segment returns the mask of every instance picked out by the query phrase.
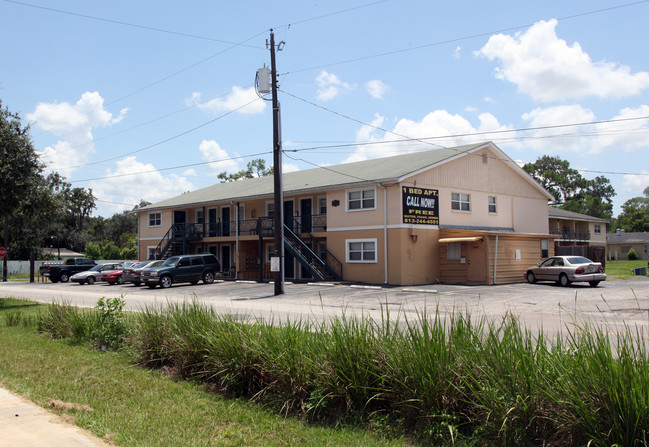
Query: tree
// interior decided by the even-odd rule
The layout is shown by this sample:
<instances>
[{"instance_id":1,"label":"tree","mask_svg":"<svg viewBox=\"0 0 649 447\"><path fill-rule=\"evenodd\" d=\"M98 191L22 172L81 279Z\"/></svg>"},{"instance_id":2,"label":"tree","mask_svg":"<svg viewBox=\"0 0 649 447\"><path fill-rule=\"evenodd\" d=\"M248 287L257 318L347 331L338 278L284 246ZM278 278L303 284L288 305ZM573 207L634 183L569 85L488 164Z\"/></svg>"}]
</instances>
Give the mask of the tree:
<instances>
[{"instance_id":1,"label":"tree","mask_svg":"<svg viewBox=\"0 0 649 447\"><path fill-rule=\"evenodd\" d=\"M16 246L10 237L10 228L15 229L10 224L11 218L21 213L20 218L24 223L35 216L24 204L24 200L28 198L34 199L33 194L41 186L43 165L34 149L29 133L29 126L23 126L19 116L2 107L2 103L0 100L0 220L3 231L3 237L2 246L8 247L12 257L16 256L15 250ZM34 238L24 241L27 245L26 250L30 255L37 244ZM6 281L6 267L3 272ZM6 263L7 256L3 259ZM38 200L42 199L39 195Z\"/></svg>"},{"instance_id":2,"label":"tree","mask_svg":"<svg viewBox=\"0 0 649 447\"><path fill-rule=\"evenodd\" d=\"M229 182L238 180L273 175L273 166L266 168L266 161L262 159L255 159L248 162L246 169L233 174L228 174L225 172L218 173L218 178L222 180L222 182Z\"/></svg>"},{"instance_id":3,"label":"tree","mask_svg":"<svg viewBox=\"0 0 649 447\"><path fill-rule=\"evenodd\" d=\"M643 192L644 196L635 197L626 201L622 206L622 213L618 215L616 223L616 228L623 229L628 232L640 232L649 231L649 187L646 187Z\"/></svg>"},{"instance_id":4,"label":"tree","mask_svg":"<svg viewBox=\"0 0 649 447\"><path fill-rule=\"evenodd\" d=\"M585 179L577 170L570 168L569 162L558 157L543 156L535 162L524 165L523 169L527 172L542 186L555 197L554 205L564 209L600 218L611 219L613 207L612 199L616 194L614 189L606 177L599 176L592 180Z\"/></svg>"}]
</instances>

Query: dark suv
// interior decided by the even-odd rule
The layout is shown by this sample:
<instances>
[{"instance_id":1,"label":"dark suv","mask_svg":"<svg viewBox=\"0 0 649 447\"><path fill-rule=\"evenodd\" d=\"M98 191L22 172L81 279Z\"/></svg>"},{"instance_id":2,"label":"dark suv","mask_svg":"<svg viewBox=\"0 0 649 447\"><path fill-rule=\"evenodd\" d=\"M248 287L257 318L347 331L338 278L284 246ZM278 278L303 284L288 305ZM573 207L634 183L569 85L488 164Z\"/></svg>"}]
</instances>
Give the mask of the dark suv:
<instances>
[{"instance_id":1,"label":"dark suv","mask_svg":"<svg viewBox=\"0 0 649 447\"><path fill-rule=\"evenodd\" d=\"M218 259L212 254L196 254L194 255L188 255L174 256L167 259L161 266L154 268L141 270L140 279L150 288L155 288L158 284L164 288L171 287L172 284L178 282L189 282L196 285L201 280L206 284L212 284L215 277L220 270L220 265Z\"/></svg>"}]
</instances>

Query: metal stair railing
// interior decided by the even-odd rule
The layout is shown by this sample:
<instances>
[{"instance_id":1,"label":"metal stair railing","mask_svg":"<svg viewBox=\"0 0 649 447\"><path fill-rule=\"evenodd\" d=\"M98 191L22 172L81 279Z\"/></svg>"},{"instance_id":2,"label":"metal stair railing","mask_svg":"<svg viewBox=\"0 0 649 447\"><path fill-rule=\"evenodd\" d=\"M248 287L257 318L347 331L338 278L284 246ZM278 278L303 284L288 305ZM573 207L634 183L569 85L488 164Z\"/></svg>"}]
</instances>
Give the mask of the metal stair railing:
<instances>
[{"instance_id":1,"label":"metal stair railing","mask_svg":"<svg viewBox=\"0 0 649 447\"><path fill-rule=\"evenodd\" d=\"M298 261L303 266L317 279L321 281L325 279L326 267L325 262L320 259L303 240L298 237L288 226L284 225L284 246Z\"/></svg>"},{"instance_id":2,"label":"metal stair railing","mask_svg":"<svg viewBox=\"0 0 649 447\"><path fill-rule=\"evenodd\" d=\"M315 253L320 253L325 255L322 257L315 255L325 263L325 270L330 276L339 281L342 280L342 264L326 247L326 245L321 242L310 232L302 232L309 235L309 241L315 246ZM313 227L317 227L326 230L326 221L323 215L318 215L319 219L316 226L315 220ZM301 222L294 218L291 218L291 223L293 228L302 228Z\"/></svg>"}]
</instances>

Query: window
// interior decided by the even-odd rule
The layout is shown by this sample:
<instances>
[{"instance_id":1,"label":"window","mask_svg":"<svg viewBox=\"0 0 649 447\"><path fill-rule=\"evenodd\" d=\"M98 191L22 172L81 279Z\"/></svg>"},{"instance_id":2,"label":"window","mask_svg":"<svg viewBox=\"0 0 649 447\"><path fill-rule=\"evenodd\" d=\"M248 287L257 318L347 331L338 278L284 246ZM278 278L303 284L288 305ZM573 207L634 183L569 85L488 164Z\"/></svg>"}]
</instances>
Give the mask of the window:
<instances>
[{"instance_id":1,"label":"window","mask_svg":"<svg viewBox=\"0 0 649 447\"><path fill-rule=\"evenodd\" d=\"M451 242L447 243L447 260L460 260L461 258L461 242Z\"/></svg>"},{"instance_id":2,"label":"window","mask_svg":"<svg viewBox=\"0 0 649 447\"><path fill-rule=\"evenodd\" d=\"M548 240L544 240L541 240L541 258L548 258L549 254L549 244Z\"/></svg>"},{"instance_id":3,"label":"window","mask_svg":"<svg viewBox=\"0 0 649 447\"><path fill-rule=\"evenodd\" d=\"M276 256L278 255L275 252L275 245L273 244L267 244L266 247L266 252L265 261L266 263L270 263L271 261L271 257Z\"/></svg>"},{"instance_id":4,"label":"window","mask_svg":"<svg viewBox=\"0 0 649 447\"><path fill-rule=\"evenodd\" d=\"M266 202L266 216L269 217L273 217L274 215L274 202Z\"/></svg>"},{"instance_id":5,"label":"window","mask_svg":"<svg viewBox=\"0 0 649 447\"><path fill-rule=\"evenodd\" d=\"M362 240L346 240L346 262L353 263L377 263L376 251L377 239L364 239Z\"/></svg>"},{"instance_id":6,"label":"window","mask_svg":"<svg viewBox=\"0 0 649 447\"><path fill-rule=\"evenodd\" d=\"M375 209L375 189L370 189L366 190L347 191L347 211L360 210Z\"/></svg>"},{"instance_id":7,"label":"window","mask_svg":"<svg viewBox=\"0 0 649 447\"><path fill-rule=\"evenodd\" d=\"M497 209L496 198L495 196L489 196L488 199L488 209L489 213L497 213Z\"/></svg>"},{"instance_id":8,"label":"window","mask_svg":"<svg viewBox=\"0 0 649 447\"><path fill-rule=\"evenodd\" d=\"M327 214L327 209L326 196L320 196L322 197L318 197L318 214L322 215Z\"/></svg>"},{"instance_id":9,"label":"window","mask_svg":"<svg viewBox=\"0 0 649 447\"><path fill-rule=\"evenodd\" d=\"M456 193L452 193L452 199L451 204L452 206L452 210L465 211L471 211L470 206L470 195L468 194Z\"/></svg>"},{"instance_id":10,"label":"window","mask_svg":"<svg viewBox=\"0 0 649 447\"><path fill-rule=\"evenodd\" d=\"M196 218L195 222L198 224L202 224L204 221L204 210L202 209L197 209L195 214Z\"/></svg>"},{"instance_id":11,"label":"window","mask_svg":"<svg viewBox=\"0 0 649 447\"><path fill-rule=\"evenodd\" d=\"M601 225L599 224L594 224L594 233L599 234L601 234Z\"/></svg>"},{"instance_id":12,"label":"window","mask_svg":"<svg viewBox=\"0 0 649 447\"><path fill-rule=\"evenodd\" d=\"M161 213L159 212L152 212L154 213L149 213L149 221L148 226L150 227L154 227L161 226Z\"/></svg>"}]
</instances>

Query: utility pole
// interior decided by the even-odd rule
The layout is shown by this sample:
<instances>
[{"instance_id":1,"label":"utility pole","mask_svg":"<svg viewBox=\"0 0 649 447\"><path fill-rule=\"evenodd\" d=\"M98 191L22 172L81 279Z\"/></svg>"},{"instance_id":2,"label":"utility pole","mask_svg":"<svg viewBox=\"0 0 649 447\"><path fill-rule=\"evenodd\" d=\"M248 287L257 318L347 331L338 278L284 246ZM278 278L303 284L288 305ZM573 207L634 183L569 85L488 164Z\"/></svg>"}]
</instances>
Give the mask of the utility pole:
<instances>
[{"instance_id":1,"label":"utility pole","mask_svg":"<svg viewBox=\"0 0 649 447\"><path fill-rule=\"evenodd\" d=\"M280 105L277 96L277 76L275 54L275 43L273 30L271 29L270 34L271 70L271 77L273 120L273 149L274 183L274 235L276 255L279 257L279 271L275 271L274 288L274 295L284 294L284 242L283 233L284 223L282 173L282 154L281 139L280 116ZM263 258L260 252L260 258Z\"/></svg>"}]
</instances>

